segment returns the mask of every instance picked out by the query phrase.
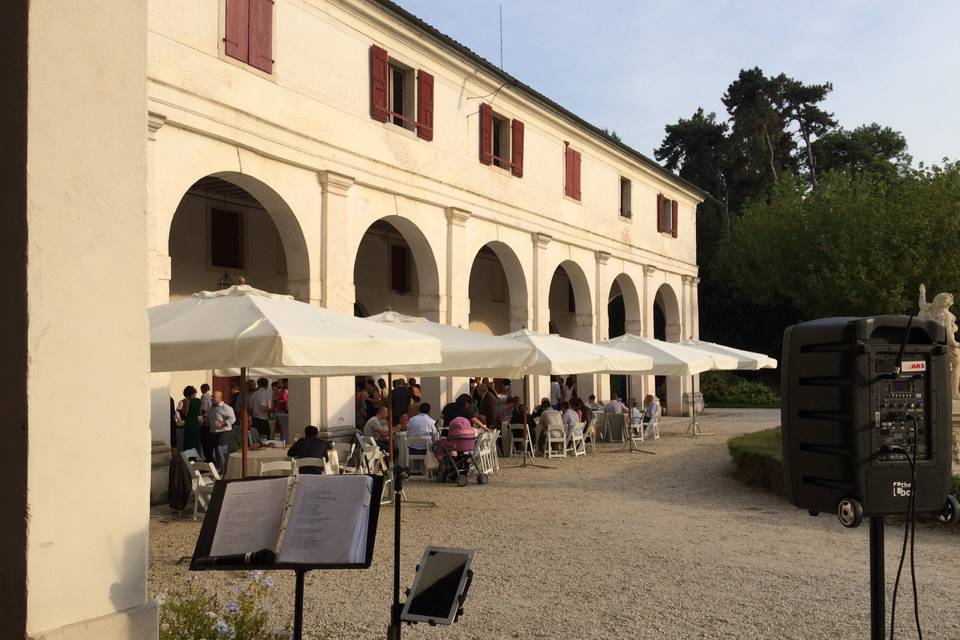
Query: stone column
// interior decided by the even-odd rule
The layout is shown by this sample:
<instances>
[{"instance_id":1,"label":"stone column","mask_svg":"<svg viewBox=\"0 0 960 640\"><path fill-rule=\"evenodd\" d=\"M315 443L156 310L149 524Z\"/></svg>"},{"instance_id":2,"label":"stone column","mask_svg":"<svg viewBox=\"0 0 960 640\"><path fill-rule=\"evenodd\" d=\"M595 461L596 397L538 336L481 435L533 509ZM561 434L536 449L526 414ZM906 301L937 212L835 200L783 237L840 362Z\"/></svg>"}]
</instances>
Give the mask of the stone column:
<instances>
[{"instance_id":1,"label":"stone column","mask_svg":"<svg viewBox=\"0 0 960 640\"><path fill-rule=\"evenodd\" d=\"M533 314L529 328L534 331L545 333L549 332L549 295L552 273L542 273L546 269L545 262L545 253L552 239L550 235L538 232L532 233L533 253L532 289L530 293L533 304ZM550 381L548 376L530 376L531 396L531 406L540 400L540 398L549 396L549 387Z\"/></svg>"},{"instance_id":2,"label":"stone column","mask_svg":"<svg viewBox=\"0 0 960 640\"><path fill-rule=\"evenodd\" d=\"M642 302L642 308L641 312L642 320L642 337L654 338L653 308L655 303L655 297L656 293L652 288L652 278L656 271L656 267L649 265L643 265ZM655 394L655 375L644 375L638 376L642 395L651 394Z\"/></svg>"},{"instance_id":3,"label":"stone column","mask_svg":"<svg viewBox=\"0 0 960 640\"><path fill-rule=\"evenodd\" d=\"M596 325L594 335L595 342L599 342L610 338L609 333L608 300L610 290L604 291L601 283L607 281L604 277L607 265L611 256L608 252L602 251L595 252L596 260L596 293L595 297L596 313ZM610 375L594 375L594 387L592 392L599 398L604 399L610 398ZM577 391L585 398L590 394Z\"/></svg>"},{"instance_id":4,"label":"stone column","mask_svg":"<svg viewBox=\"0 0 960 640\"><path fill-rule=\"evenodd\" d=\"M323 171L317 175L322 190L321 201L321 215L320 290L319 303L326 308L350 315L354 312L355 294L353 275L353 264L349 243L342 241L349 224L348 194L355 181L354 177L331 171ZM328 377L303 381L298 386L308 386L306 406L300 409L308 414L306 422L291 405L290 425L291 435L310 423L321 427L321 436L333 438L351 436L355 427L354 377ZM312 303L315 296L309 295Z\"/></svg>"},{"instance_id":5,"label":"stone column","mask_svg":"<svg viewBox=\"0 0 960 640\"><path fill-rule=\"evenodd\" d=\"M470 211L455 207L447 207L445 213L447 222L446 269L446 287L444 293L446 306L445 315L438 320L462 329L469 329L470 300L469 295L469 281L473 257L458 249L465 244L466 226L472 215ZM469 392L468 377L445 377L437 390L441 405L435 408L439 411L443 405L456 399L458 395Z\"/></svg>"},{"instance_id":6,"label":"stone column","mask_svg":"<svg viewBox=\"0 0 960 640\"><path fill-rule=\"evenodd\" d=\"M682 340L686 340L695 338L694 327L694 319L696 315L696 310L694 306L695 293L694 289L696 280L695 276L683 275L682 279L683 287ZM685 410L689 412L689 402L690 394L693 394L693 400L701 407L702 397L699 391L699 375L692 378L685 377L682 382L684 393L684 399Z\"/></svg>"}]
</instances>

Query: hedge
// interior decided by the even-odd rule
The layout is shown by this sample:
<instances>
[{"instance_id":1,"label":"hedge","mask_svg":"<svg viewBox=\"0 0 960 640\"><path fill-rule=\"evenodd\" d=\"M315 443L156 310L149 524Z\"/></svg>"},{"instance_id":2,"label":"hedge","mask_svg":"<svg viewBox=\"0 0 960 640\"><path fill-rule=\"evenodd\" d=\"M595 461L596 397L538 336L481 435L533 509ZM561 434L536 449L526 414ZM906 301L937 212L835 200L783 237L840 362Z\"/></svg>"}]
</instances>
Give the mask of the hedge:
<instances>
[{"instance_id":1,"label":"hedge","mask_svg":"<svg viewBox=\"0 0 960 640\"><path fill-rule=\"evenodd\" d=\"M715 371L702 374L700 378L700 388L707 406L718 407L780 407L780 399L778 391L773 387L759 380L749 380L739 375L725 371Z\"/></svg>"},{"instance_id":2,"label":"hedge","mask_svg":"<svg viewBox=\"0 0 960 640\"><path fill-rule=\"evenodd\" d=\"M770 489L781 495L785 495L781 429L778 427L734 437L728 440L728 448L736 467L735 476L747 484ZM960 497L960 476L954 476L951 493Z\"/></svg>"}]
</instances>

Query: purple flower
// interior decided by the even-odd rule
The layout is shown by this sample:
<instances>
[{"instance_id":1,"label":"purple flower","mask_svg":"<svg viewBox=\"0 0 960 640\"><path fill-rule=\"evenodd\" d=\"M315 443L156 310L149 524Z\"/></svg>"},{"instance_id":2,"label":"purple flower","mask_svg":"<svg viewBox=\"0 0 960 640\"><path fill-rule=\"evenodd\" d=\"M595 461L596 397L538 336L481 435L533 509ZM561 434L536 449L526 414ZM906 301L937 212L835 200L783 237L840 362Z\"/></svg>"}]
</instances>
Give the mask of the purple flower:
<instances>
[{"instance_id":1,"label":"purple flower","mask_svg":"<svg viewBox=\"0 0 960 640\"><path fill-rule=\"evenodd\" d=\"M240 611L240 607L239 603L235 602L230 602L225 606L225 610L227 613L232 615L237 613Z\"/></svg>"}]
</instances>

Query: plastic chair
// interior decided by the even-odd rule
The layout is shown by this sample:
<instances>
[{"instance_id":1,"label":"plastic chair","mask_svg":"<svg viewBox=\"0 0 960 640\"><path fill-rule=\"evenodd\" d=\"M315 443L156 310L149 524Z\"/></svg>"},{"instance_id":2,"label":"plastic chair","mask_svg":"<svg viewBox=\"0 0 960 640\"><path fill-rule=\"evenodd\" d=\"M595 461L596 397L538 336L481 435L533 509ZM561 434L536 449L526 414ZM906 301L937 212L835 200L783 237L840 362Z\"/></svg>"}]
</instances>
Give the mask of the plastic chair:
<instances>
[{"instance_id":1,"label":"plastic chair","mask_svg":"<svg viewBox=\"0 0 960 640\"><path fill-rule=\"evenodd\" d=\"M425 461L428 448L432 447L432 441L430 437L417 436L406 438L405 446L408 448L407 457L407 461L411 475L420 475L425 477L429 475L426 470ZM423 447L423 453L419 454L409 452L410 446Z\"/></svg>"},{"instance_id":2,"label":"plastic chair","mask_svg":"<svg viewBox=\"0 0 960 640\"><path fill-rule=\"evenodd\" d=\"M283 472L275 475L288 476L293 474L294 465L292 461L288 460L279 460L277 461L264 462L260 467L259 474L261 477L270 475L274 472Z\"/></svg>"},{"instance_id":3,"label":"plastic chair","mask_svg":"<svg viewBox=\"0 0 960 640\"><path fill-rule=\"evenodd\" d=\"M573 453L574 458L580 456L585 456L586 452L584 436L584 422L579 422L571 431L566 450Z\"/></svg>"},{"instance_id":4,"label":"plastic chair","mask_svg":"<svg viewBox=\"0 0 960 640\"><path fill-rule=\"evenodd\" d=\"M339 475L341 472L339 461L339 455L336 449L329 449L327 457L327 464L325 467L325 473L329 473L331 475ZM326 471L326 466L329 466L330 471Z\"/></svg>"},{"instance_id":5,"label":"plastic chair","mask_svg":"<svg viewBox=\"0 0 960 640\"><path fill-rule=\"evenodd\" d=\"M215 466L209 463L203 462L190 462L188 464L193 475L194 508L193 513L193 519L196 520L198 513L198 508L201 506L206 513L211 498L215 482L221 479L221 478Z\"/></svg>"},{"instance_id":6,"label":"plastic chair","mask_svg":"<svg viewBox=\"0 0 960 640\"><path fill-rule=\"evenodd\" d=\"M584 452L586 452L585 444L589 440L592 453L596 454L596 439L599 437L597 432L596 421L596 417L594 416L589 425L583 430Z\"/></svg>"},{"instance_id":7,"label":"plastic chair","mask_svg":"<svg viewBox=\"0 0 960 640\"><path fill-rule=\"evenodd\" d=\"M644 430L642 422L642 416L631 416L627 425L627 436L624 440L623 448L632 450L641 446L644 440Z\"/></svg>"},{"instance_id":8,"label":"plastic chair","mask_svg":"<svg viewBox=\"0 0 960 640\"><path fill-rule=\"evenodd\" d=\"M535 458L535 449L530 434L528 425L524 424L510 424L511 438L511 448L510 455L516 455L523 456L525 452L533 458Z\"/></svg>"},{"instance_id":9,"label":"plastic chair","mask_svg":"<svg viewBox=\"0 0 960 640\"><path fill-rule=\"evenodd\" d=\"M562 457L566 457L567 453L567 446L565 430L563 426L551 426L546 429L546 453L548 458Z\"/></svg>"},{"instance_id":10,"label":"plastic chair","mask_svg":"<svg viewBox=\"0 0 960 640\"><path fill-rule=\"evenodd\" d=\"M297 458L293 460L293 475L299 475L301 467L316 467L325 468L325 458L305 457L303 458Z\"/></svg>"},{"instance_id":11,"label":"plastic chair","mask_svg":"<svg viewBox=\"0 0 960 640\"><path fill-rule=\"evenodd\" d=\"M660 438L658 419L660 412L659 404L656 411L649 422L645 424L643 430L646 437L651 437L655 440L659 440Z\"/></svg>"}]
</instances>

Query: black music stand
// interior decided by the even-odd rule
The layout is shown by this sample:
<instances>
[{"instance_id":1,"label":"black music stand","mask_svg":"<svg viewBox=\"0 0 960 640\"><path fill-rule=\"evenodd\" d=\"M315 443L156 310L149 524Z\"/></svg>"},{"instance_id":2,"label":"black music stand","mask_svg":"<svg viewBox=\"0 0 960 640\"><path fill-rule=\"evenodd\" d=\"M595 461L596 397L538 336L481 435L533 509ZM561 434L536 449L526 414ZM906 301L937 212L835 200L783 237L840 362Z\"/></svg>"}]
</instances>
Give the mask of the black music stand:
<instances>
[{"instance_id":1,"label":"black music stand","mask_svg":"<svg viewBox=\"0 0 960 640\"><path fill-rule=\"evenodd\" d=\"M203 560L209 558L227 485L232 482L254 482L266 480L276 480L277 477L264 477L239 480L223 480L217 481L205 516L190 565L191 571L213 570L236 571L263 570L293 570L296 578L293 640L302 640L304 585L305 576L308 571L316 570L366 569L371 567L384 482L384 477L380 475L372 475L373 481L370 500L365 560L361 563L337 564L311 564L276 562L268 564L256 563L246 563L206 565Z\"/></svg>"}]
</instances>

